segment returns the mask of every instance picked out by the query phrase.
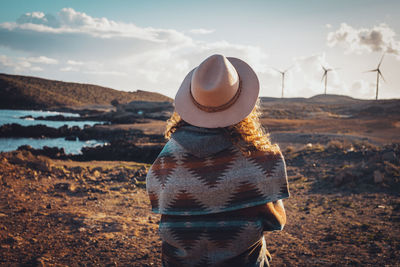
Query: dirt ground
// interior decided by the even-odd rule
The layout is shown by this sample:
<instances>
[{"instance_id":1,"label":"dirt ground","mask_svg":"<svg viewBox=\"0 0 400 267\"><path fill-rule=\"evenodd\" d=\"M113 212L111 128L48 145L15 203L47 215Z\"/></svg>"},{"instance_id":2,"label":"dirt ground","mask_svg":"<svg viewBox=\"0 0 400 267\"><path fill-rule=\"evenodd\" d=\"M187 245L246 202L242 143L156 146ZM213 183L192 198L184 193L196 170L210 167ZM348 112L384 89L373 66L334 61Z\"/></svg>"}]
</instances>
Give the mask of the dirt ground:
<instances>
[{"instance_id":1,"label":"dirt ground","mask_svg":"<svg viewBox=\"0 0 400 267\"><path fill-rule=\"evenodd\" d=\"M158 217L149 213L149 203L142 182L135 179L144 176L135 174L143 165L126 162L92 162L86 163L55 161L50 163L51 173L41 166L35 170L21 164L11 164L6 157L2 157L1 167L0 220L0 266L16 266L21 265L34 266L159 266L160 244L156 233ZM13 160L13 156L7 158Z\"/></svg>"},{"instance_id":2,"label":"dirt ground","mask_svg":"<svg viewBox=\"0 0 400 267\"><path fill-rule=\"evenodd\" d=\"M144 187L143 179L148 166L131 162L91 162L57 161L31 155L27 152L0 153L0 265L5 266L160 266L160 241L157 235L159 216L150 213L150 206ZM384 172L384 180L376 184L366 171L364 177L350 176L336 183L334 172L340 174L344 164L351 165L358 161L357 152L348 158L345 148L331 148L320 146L306 147L300 150L284 152L287 160L291 197L285 201L288 221L283 231L265 233L268 247L273 257L272 266L400 266L400 226L399 170L397 165L376 159L377 152L372 151L367 157L374 160L379 168L391 167L396 173ZM336 160L328 155L339 155ZM312 168L316 165L321 168Z\"/></svg>"},{"instance_id":3,"label":"dirt ground","mask_svg":"<svg viewBox=\"0 0 400 267\"><path fill-rule=\"evenodd\" d=\"M283 231L265 233L268 248L272 255L272 266L400 266L400 118L397 101L383 106L367 106L359 104L327 108L319 105L291 105L268 102L264 107L265 115L261 122L272 132L271 138L280 145L287 163L291 197L285 201L288 221ZM160 266L160 240L157 234L159 216L150 212L150 205L145 191L144 176L149 165L132 162L103 162L99 161L83 162L53 160L23 152L0 153L0 266ZM143 124L131 125L112 125L116 127L141 129L146 134L161 134L165 126L165 121L151 121ZM378 110L379 115L370 115Z\"/></svg>"}]
</instances>

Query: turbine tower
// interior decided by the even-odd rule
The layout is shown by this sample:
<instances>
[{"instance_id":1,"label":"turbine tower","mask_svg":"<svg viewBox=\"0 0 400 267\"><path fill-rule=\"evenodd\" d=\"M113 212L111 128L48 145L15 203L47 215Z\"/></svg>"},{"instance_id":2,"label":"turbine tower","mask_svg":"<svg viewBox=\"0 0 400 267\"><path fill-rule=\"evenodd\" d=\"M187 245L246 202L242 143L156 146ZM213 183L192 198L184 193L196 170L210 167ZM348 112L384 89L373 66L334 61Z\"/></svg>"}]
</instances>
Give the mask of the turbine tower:
<instances>
[{"instance_id":1,"label":"turbine tower","mask_svg":"<svg viewBox=\"0 0 400 267\"><path fill-rule=\"evenodd\" d=\"M378 65L376 69L370 70L365 72L375 72L377 73L376 90L376 100L378 100L379 83L380 76L385 82L385 80L381 72L380 67L382 63L384 56L384 54L383 54Z\"/></svg>"},{"instance_id":2,"label":"turbine tower","mask_svg":"<svg viewBox=\"0 0 400 267\"><path fill-rule=\"evenodd\" d=\"M322 69L323 69L324 73L322 77L321 81L324 80L324 93L326 96L327 90L327 83L328 73L329 71L333 71L333 69L324 67L325 66L321 65Z\"/></svg>"},{"instance_id":3,"label":"turbine tower","mask_svg":"<svg viewBox=\"0 0 400 267\"><path fill-rule=\"evenodd\" d=\"M281 90L281 98L284 98L284 85L285 75L286 73L291 67L287 68L286 70L282 71L278 69L273 68L275 69L274 70L278 72L282 75Z\"/></svg>"}]
</instances>

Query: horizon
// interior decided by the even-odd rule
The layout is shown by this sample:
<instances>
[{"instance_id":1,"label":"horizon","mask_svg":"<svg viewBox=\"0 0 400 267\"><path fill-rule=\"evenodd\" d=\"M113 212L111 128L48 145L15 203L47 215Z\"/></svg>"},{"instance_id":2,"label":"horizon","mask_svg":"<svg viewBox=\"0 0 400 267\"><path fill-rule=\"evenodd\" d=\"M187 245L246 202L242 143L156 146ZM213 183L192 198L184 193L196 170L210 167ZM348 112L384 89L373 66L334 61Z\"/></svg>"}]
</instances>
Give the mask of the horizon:
<instances>
[{"instance_id":1,"label":"horizon","mask_svg":"<svg viewBox=\"0 0 400 267\"><path fill-rule=\"evenodd\" d=\"M309 99L314 98L319 96L326 97L337 96L342 97L346 97L351 98L357 100L368 100L375 101L396 100L400 100L400 96L399 98L387 98L375 100L376 99L366 98L357 98L349 95L339 94L335 94L329 93L325 94L321 93L323 94L316 94L311 96L305 97L300 96L282 97L284 98L277 96L263 96L259 95L259 99L264 98L283 99L281 100L288 99L297 99L295 98L304 99ZM104 86L97 84L93 83L77 82L61 80L49 79L38 76L23 75L4 73L0 72L0 75L11 75L27 77L34 78L43 79L51 81L55 81L67 83L73 83L90 85L102 87L122 92L126 92L133 93L140 91L156 93L159 93L165 96L169 97L169 96L163 94L159 92L156 92L148 91L140 89L129 91L120 90L115 88ZM170 97L171 98L174 99L174 97Z\"/></svg>"},{"instance_id":2,"label":"horizon","mask_svg":"<svg viewBox=\"0 0 400 267\"><path fill-rule=\"evenodd\" d=\"M61 0L57 2L46 0L32 2L25 0L16 1L4 0L0 14L0 71L7 74L38 77L47 79L99 85L122 91L133 91L140 90L160 93L173 98L186 74L209 56L216 53L242 58L256 71L260 81L260 97L281 97L281 75L274 68L281 70L291 67L285 78L285 98L308 97L323 94L324 90L322 67L337 69L328 73L327 94L344 95L359 99L375 99L376 73L363 73L376 68L383 54L385 54L381 67L385 83L381 78L378 99L400 99L400 41L396 33L400 33L400 20L395 11L400 9L400 2L392 0L380 1L369 0L339 1L328 0L323 3L314 0L278 2L253 0L245 3L238 1L228 1L193 3L175 1L129 2L119 0L112 3L98 0L95 5L77 0Z\"/></svg>"}]
</instances>

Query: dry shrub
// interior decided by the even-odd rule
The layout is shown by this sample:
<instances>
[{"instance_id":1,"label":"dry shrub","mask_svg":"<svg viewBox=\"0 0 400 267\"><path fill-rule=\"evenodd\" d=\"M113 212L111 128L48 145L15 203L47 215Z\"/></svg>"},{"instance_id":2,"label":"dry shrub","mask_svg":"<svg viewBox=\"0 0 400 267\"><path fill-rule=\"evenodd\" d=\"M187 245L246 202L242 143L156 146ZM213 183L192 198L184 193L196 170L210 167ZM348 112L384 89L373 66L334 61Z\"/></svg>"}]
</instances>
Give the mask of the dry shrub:
<instances>
[{"instance_id":1,"label":"dry shrub","mask_svg":"<svg viewBox=\"0 0 400 267\"><path fill-rule=\"evenodd\" d=\"M328 149L335 150L341 150L345 149L346 144L345 143L345 142L337 140L332 140L328 142L326 146L327 146Z\"/></svg>"},{"instance_id":2,"label":"dry shrub","mask_svg":"<svg viewBox=\"0 0 400 267\"><path fill-rule=\"evenodd\" d=\"M305 145L300 149L300 150L312 152L321 152L325 151L325 147L322 145L318 143L315 144L309 143Z\"/></svg>"},{"instance_id":3,"label":"dry shrub","mask_svg":"<svg viewBox=\"0 0 400 267\"><path fill-rule=\"evenodd\" d=\"M325 151L325 147L322 145L318 143L313 145L313 150L316 152L321 152Z\"/></svg>"},{"instance_id":4,"label":"dry shrub","mask_svg":"<svg viewBox=\"0 0 400 267\"><path fill-rule=\"evenodd\" d=\"M354 145L355 150L370 150L377 151L381 149L377 146L365 140L357 140L353 142L353 147Z\"/></svg>"}]
</instances>

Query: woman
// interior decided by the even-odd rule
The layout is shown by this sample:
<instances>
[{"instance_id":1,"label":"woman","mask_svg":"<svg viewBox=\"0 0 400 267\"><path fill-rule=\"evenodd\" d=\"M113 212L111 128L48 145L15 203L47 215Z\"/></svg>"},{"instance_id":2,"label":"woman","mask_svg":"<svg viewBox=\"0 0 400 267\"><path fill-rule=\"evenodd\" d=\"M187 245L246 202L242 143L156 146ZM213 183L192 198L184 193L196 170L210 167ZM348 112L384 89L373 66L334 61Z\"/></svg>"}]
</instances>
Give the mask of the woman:
<instances>
[{"instance_id":1,"label":"woman","mask_svg":"<svg viewBox=\"0 0 400 267\"><path fill-rule=\"evenodd\" d=\"M147 188L153 212L162 214L159 231L162 242L162 258L163 266L268 266L269 253L266 248L263 231L281 230L286 222L286 217L282 201L289 196L285 163L278 146L271 144L259 121L258 104L259 82L255 73L248 64L238 58L227 58L221 55L212 55L186 76L175 98L175 112L168 122L166 136L169 140L150 169L147 178Z\"/></svg>"}]
</instances>

